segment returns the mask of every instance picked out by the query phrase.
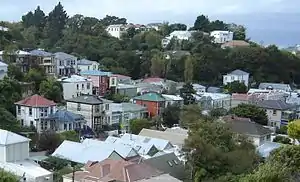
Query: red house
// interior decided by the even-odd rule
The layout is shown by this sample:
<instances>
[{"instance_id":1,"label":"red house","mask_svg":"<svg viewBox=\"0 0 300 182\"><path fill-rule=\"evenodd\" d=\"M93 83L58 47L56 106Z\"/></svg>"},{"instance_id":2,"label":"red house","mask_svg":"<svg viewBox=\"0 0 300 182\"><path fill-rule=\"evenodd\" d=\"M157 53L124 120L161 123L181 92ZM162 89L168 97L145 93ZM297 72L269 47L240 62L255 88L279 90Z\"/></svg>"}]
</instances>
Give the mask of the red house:
<instances>
[{"instance_id":1,"label":"red house","mask_svg":"<svg viewBox=\"0 0 300 182\"><path fill-rule=\"evenodd\" d=\"M165 106L165 101L166 101L164 97L157 93L152 92L150 93L144 94L140 96L134 97L133 100L134 103L147 107L148 112L150 116L151 117L156 116L161 114L162 110Z\"/></svg>"}]
</instances>

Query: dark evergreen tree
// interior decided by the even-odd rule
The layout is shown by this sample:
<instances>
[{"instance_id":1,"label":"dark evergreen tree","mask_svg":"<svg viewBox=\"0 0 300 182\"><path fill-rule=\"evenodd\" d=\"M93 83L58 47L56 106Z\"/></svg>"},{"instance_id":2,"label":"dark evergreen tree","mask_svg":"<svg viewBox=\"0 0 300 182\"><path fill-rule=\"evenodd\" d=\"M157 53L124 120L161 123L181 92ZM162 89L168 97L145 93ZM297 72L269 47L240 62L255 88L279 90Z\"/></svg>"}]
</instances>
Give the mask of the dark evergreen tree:
<instances>
[{"instance_id":1,"label":"dark evergreen tree","mask_svg":"<svg viewBox=\"0 0 300 182\"><path fill-rule=\"evenodd\" d=\"M40 6L38 6L35 11L33 17L33 22L36 27L40 30L42 31L45 26L46 21L46 17L44 12L40 9Z\"/></svg>"},{"instance_id":2,"label":"dark evergreen tree","mask_svg":"<svg viewBox=\"0 0 300 182\"><path fill-rule=\"evenodd\" d=\"M22 23L25 28L27 28L33 25L34 25L34 15L32 11L29 12L25 15L22 16Z\"/></svg>"}]
</instances>

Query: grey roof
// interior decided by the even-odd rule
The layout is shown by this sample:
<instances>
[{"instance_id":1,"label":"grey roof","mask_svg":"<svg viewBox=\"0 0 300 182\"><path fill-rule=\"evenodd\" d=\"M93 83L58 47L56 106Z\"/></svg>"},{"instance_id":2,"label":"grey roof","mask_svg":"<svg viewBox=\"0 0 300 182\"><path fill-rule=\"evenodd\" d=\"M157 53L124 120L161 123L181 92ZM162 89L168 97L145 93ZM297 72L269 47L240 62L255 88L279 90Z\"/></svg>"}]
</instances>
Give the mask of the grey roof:
<instances>
[{"instance_id":1,"label":"grey roof","mask_svg":"<svg viewBox=\"0 0 300 182\"><path fill-rule=\"evenodd\" d=\"M208 87L207 90L208 93L220 93L221 92L221 88L217 87Z\"/></svg>"},{"instance_id":2,"label":"grey roof","mask_svg":"<svg viewBox=\"0 0 300 182\"><path fill-rule=\"evenodd\" d=\"M49 52L47 52L43 50L35 49L37 50L33 50L29 52L31 55L45 57L49 57L53 56L53 54Z\"/></svg>"},{"instance_id":3,"label":"grey roof","mask_svg":"<svg viewBox=\"0 0 300 182\"><path fill-rule=\"evenodd\" d=\"M269 109L284 110L291 109L295 107L295 105L289 104L288 105L285 101L281 100L262 100L255 104L259 107Z\"/></svg>"},{"instance_id":4,"label":"grey roof","mask_svg":"<svg viewBox=\"0 0 300 182\"><path fill-rule=\"evenodd\" d=\"M76 114L66 110L58 110L54 113L49 115L48 118L51 119L55 119L60 122L76 122L84 120L84 116L80 115L81 114Z\"/></svg>"},{"instance_id":5,"label":"grey roof","mask_svg":"<svg viewBox=\"0 0 300 182\"><path fill-rule=\"evenodd\" d=\"M154 130L143 128L139 134L141 136L157 138L170 141L172 143L170 144L182 146L184 145L184 141L187 137L187 134L177 133L173 132L169 132Z\"/></svg>"},{"instance_id":6,"label":"grey roof","mask_svg":"<svg viewBox=\"0 0 300 182\"><path fill-rule=\"evenodd\" d=\"M184 166L183 164L177 157L174 153L168 153L163 155L162 155L148 159L144 160L144 164L145 163L165 173L167 173L174 177L178 179L183 179L185 175L184 170Z\"/></svg>"},{"instance_id":7,"label":"grey roof","mask_svg":"<svg viewBox=\"0 0 300 182\"><path fill-rule=\"evenodd\" d=\"M291 88L289 84L273 83L260 83L259 85L259 89L271 89L278 90L291 91Z\"/></svg>"},{"instance_id":8,"label":"grey roof","mask_svg":"<svg viewBox=\"0 0 300 182\"><path fill-rule=\"evenodd\" d=\"M182 182L182 180L179 180L173 177L168 174L164 174L157 176L149 178L150 179L144 179L136 181L137 182Z\"/></svg>"},{"instance_id":9,"label":"grey roof","mask_svg":"<svg viewBox=\"0 0 300 182\"><path fill-rule=\"evenodd\" d=\"M258 153L263 157L265 158L269 156L272 151L280 147L282 144L274 142L266 142L264 143L258 147L257 148Z\"/></svg>"},{"instance_id":10,"label":"grey roof","mask_svg":"<svg viewBox=\"0 0 300 182\"><path fill-rule=\"evenodd\" d=\"M233 71L229 74L234 75L245 75L250 74L246 72L239 69L237 69Z\"/></svg>"},{"instance_id":11,"label":"grey roof","mask_svg":"<svg viewBox=\"0 0 300 182\"><path fill-rule=\"evenodd\" d=\"M68 102L82 103L85 104L96 105L104 103L104 101L100 98L98 96L90 95L83 95L81 96L65 100Z\"/></svg>"},{"instance_id":12,"label":"grey roof","mask_svg":"<svg viewBox=\"0 0 300 182\"><path fill-rule=\"evenodd\" d=\"M71 59L72 60L77 60L77 57L74 56L63 52L57 52L55 53L54 54L54 55L56 59L65 60Z\"/></svg>"},{"instance_id":13,"label":"grey roof","mask_svg":"<svg viewBox=\"0 0 300 182\"><path fill-rule=\"evenodd\" d=\"M19 143L28 142L30 141L30 139L17 134L9 131L0 129L0 145L7 145Z\"/></svg>"},{"instance_id":14,"label":"grey roof","mask_svg":"<svg viewBox=\"0 0 300 182\"><path fill-rule=\"evenodd\" d=\"M121 102L122 106L124 112L129 112L140 111L147 110L147 108L137 104L129 103L122 103Z\"/></svg>"},{"instance_id":15,"label":"grey roof","mask_svg":"<svg viewBox=\"0 0 300 182\"><path fill-rule=\"evenodd\" d=\"M222 118L222 119L234 132L246 135L255 136L262 136L267 135L272 133L272 131L270 129L266 128L261 125L251 121L249 118L244 118L228 116L226 116Z\"/></svg>"},{"instance_id":16,"label":"grey roof","mask_svg":"<svg viewBox=\"0 0 300 182\"><path fill-rule=\"evenodd\" d=\"M98 63L95 61L93 61L85 59L80 59L82 60L78 60L78 65L92 65L94 63Z\"/></svg>"}]
</instances>

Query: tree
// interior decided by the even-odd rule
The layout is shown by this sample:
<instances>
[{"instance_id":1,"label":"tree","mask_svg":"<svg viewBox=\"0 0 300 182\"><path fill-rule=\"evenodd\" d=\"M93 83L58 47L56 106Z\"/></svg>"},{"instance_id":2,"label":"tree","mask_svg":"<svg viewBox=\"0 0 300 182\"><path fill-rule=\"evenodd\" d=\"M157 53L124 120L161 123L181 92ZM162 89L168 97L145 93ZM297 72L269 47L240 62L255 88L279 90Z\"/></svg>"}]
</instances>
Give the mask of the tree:
<instances>
[{"instance_id":1,"label":"tree","mask_svg":"<svg viewBox=\"0 0 300 182\"><path fill-rule=\"evenodd\" d=\"M152 122L146 119L133 119L129 121L130 129L131 133L134 134L139 134L140 131L144 128L150 128L153 124Z\"/></svg>"},{"instance_id":2,"label":"tree","mask_svg":"<svg viewBox=\"0 0 300 182\"><path fill-rule=\"evenodd\" d=\"M189 83L193 81L193 75L194 63L195 61L192 56L188 56L185 61L184 75L184 79L186 83Z\"/></svg>"},{"instance_id":3,"label":"tree","mask_svg":"<svg viewBox=\"0 0 300 182\"><path fill-rule=\"evenodd\" d=\"M29 82L33 82L35 87L35 93L39 93L38 92L40 88L40 84L42 83L42 81L46 79L46 75L45 75L44 71L39 68L31 68L27 74L25 76L25 80Z\"/></svg>"},{"instance_id":4,"label":"tree","mask_svg":"<svg viewBox=\"0 0 300 182\"><path fill-rule=\"evenodd\" d=\"M194 25L192 29L195 30L203 31L206 32L210 32L211 28L210 30L210 22L208 18L208 17L205 16L205 15L201 15L197 17L194 23Z\"/></svg>"},{"instance_id":5,"label":"tree","mask_svg":"<svg viewBox=\"0 0 300 182\"><path fill-rule=\"evenodd\" d=\"M244 83L240 83L239 81L234 81L230 83L227 84L227 86L226 84L224 88L229 92L227 93L247 93L248 89L247 91L247 87Z\"/></svg>"},{"instance_id":6,"label":"tree","mask_svg":"<svg viewBox=\"0 0 300 182\"><path fill-rule=\"evenodd\" d=\"M233 40L246 40L246 29L245 27L241 25L237 25L233 23L231 24L226 25L228 26L228 30L232 31L234 33L233 38Z\"/></svg>"},{"instance_id":7,"label":"tree","mask_svg":"<svg viewBox=\"0 0 300 182\"><path fill-rule=\"evenodd\" d=\"M40 6L37 6L36 10L34 11L33 18L33 22L36 27L41 31L43 31L43 29L45 26L46 22L46 18L45 14L40 8Z\"/></svg>"},{"instance_id":8,"label":"tree","mask_svg":"<svg viewBox=\"0 0 300 182\"><path fill-rule=\"evenodd\" d=\"M291 144L291 140L287 137L281 136L276 136L273 140L273 142L276 142L284 144Z\"/></svg>"},{"instance_id":9,"label":"tree","mask_svg":"<svg viewBox=\"0 0 300 182\"><path fill-rule=\"evenodd\" d=\"M294 143L295 143L295 140L300 140L300 120L295 120L297 121L293 121L288 124L288 131L287 129L288 136L292 138Z\"/></svg>"},{"instance_id":10,"label":"tree","mask_svg":"<svg viewBox=\"0 0 300 182\"><path fill-rule=\"evenodd\" d=\"M198 120L193 123L197 123L189 133L188 138L185 143L184 149L187 153L187 165L191 171L192 181L219 181L219 178L223 178L229 174L236 175L244 174L250 172L255 167L258 162L258 157L254 146L245 138L241 136L238 136L231 132L229 128L222 124L211 120Z\"/></svg>"},{"instance_id":11,"label":"tree","mask_svg":"<svg viewBox=\"0 0 300 182\"><path fill-rule=\"evenodd\" d=\"M192 129L197 128L193 126L196 125L197 125L198 121L204 118L203 114L202 116L202 111L200 107L197 105L186 105L181 109L180 114L180 123L181 127L189 128Z\"/></svg>"},{"instance_id":12,"label":"tree","mask_svg":"<svg viewBox=\"0 0 300 182\"><path fill-rule=\"evenodd\" d=\"M81 141L80 140L79 134L75 131L65 131L61 133L59 133L60 139L62 141L67 140L77 142Z\"/></svg>"},{"instance_id":13,"label":"tree","mask_svg":"<svg viewBox=\"0 0 300 182\"><path fill-rule=\"evenodd\" d=\"M231 109L230 112L231 113L239 117L242 117L249 118L253 121L259 124L263 125L267 125L268 123L268 119L266 114L265 111L258 107L254 105L248 104L240 104L236 107Z\"/></svg>"},{"instance_id":14,"label":"tree","mask_svg":"<svg viewBox=\"0 0 300 182\"><path fill-rule=\"evenodd\" d=\"M0 106L1 106L13 114L15 114L15 107L14 103L20 100L21 98L21 94L22 92L20 84L15 80L7 77L3 77L5 78L2 80L0 80Z\"/></svg>"},{"instance_id":15,"label":"tree","mask_svg":"<svg viewBox=\"0 0 300 182\"><path fill-rule=\"evenodd\" d=\"M47 20L47 22L45 28L46 37L48 38L47 41L46 46L49 48L51 48L57 41L63 37L63 29L65 28L66 22L68 18L67 14L60 2L59 2L49 14Z\"/></svg>"},{"instance_id":16,"label":"tree","mask_svg":"<svg viewBox=\"0 0 300 182\"><path fill-rule=\"evenodd\" d=\"M178 23L174 23L176 24L170 24L169 27L169 31L170 33L174 31L186 31L187 30L187 26L184 24Z\"/></svg>"},{"instance_id":17,"label":"tree","mask_svg":"<svg viewBox=\"0 0 300 182\"><path fill-rule=\"evenodd\" d=\"M14 132L20 132L22 130L19 123L18 124L17 120L14 115L2 107L0 107L0 128L6 130Z\"/></svg>"},{"instance_id":18,"label":"tree","mask_svg":"<svg viewBox=\"0 0 300 182\"><path fill-rule=\"evenodd\" d=\"M22 23L25 28L27 28L33 25L34 25L34 15L32 11L29 12L25 15L22 16Z\"/></svg>"},{"instance_id":19,"label":"tree","mask_svg":"<svg viewBox=\"0 0 300 182\"><path fill-rule=\"evenodd\" d=\"M52 131L44 131L41 135L40 133L39 139L37 144L37 148L42 151L47 151L48 154L52 154L55 150L61 143L61 140L60 135Z\"/></svg>"},{"instance_id":20,"label":"tree","mask_svg":"<svg viewBox=\"0 0 300 182\"><path fill-rule=\"evenodd\" d=\"M63 98L63 89L61 83L56 80L53 78L49 78L46 80L42 81L40 85L39 86L39 94L44 96L46 98L55 101L57 103L61 102Z\"/></svg>"},{"instance_id":21,"label":"tree","mask_svg":"<svg viewBox=\"0 0 300 182\"><path fill-rule=\"evenodd\" d=\"M170 105L168 106L164 109L162 114L163 124L168 127L172 127L175 124L179 124L180 108L180 106L175 104L174 105Z\"/></svg>"},{"instance_id":22,"label":"tree","mask_svg":"<svg viewBox=\"0 0 300 182\"><path fill-rule=\"evenodd\" d=\"M101 23L105 26L120 24L127 24L127 19L125 18L118 18L120 17L106 15L101 21Z\"/></svg>"},{"instance_id":23,"label":"tree","mask_svg":"<svg viewBox=\"0 0 300 182\"><path fill-rule=\"evenodd\" d=\"M180 90L180 95L184 100L184 104L186 105L190 104L194 104L196 101L196 100L192 94L195 94L195 89L194 91L193 87L191 83L188 83L184 84L182 88Z\"/></svg>"},{"instance_id":24,"label":"tree","mask_svg":"<svg viewBox=\"0 0 300 182\"><path fill-rule=\"evenodd\" d=\"M151 69L151 76L156 77L162 77L165 69L165 61L161 54L157 54L153 56L151 60L151 66L150 71Z\"/></svg>"},{"instance_id":25,"label":"tree","mask_svg":"<svg viewBox=\"0 0 300 182\"><path fill-rule=\"evenodd\" d=\"M18 182L19 180L17 176L12 173L5 171L4 170L0 168L0 176L1 182Z\"/></svg>"}]
</instances>

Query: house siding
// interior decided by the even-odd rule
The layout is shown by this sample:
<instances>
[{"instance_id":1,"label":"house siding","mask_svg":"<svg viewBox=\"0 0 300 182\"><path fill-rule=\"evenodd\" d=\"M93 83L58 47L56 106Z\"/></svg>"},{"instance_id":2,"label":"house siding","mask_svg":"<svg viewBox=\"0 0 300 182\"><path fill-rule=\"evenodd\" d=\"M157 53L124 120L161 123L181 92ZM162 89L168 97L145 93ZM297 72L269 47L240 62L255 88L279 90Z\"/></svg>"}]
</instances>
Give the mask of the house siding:
<instances>
[{"instance_id":1,"label":"house siding","mask_svg":"<svg viewBox=\"0 0 300 182\"><path fill-rule=\"evenodd\" d=\"M62 83L63 89L64 99L68 99L80 96L80 95L85 94L92 95L92 82L90 81L85 81L87 82L82 82L66 83ZM89 89L88 87L89 84Z\"/></svg>"},{"instance_id":2,"label":"house siding","mask_svg":"<svg viewBox=\"0 0 300 182\"><path fill-rule=\"evenodd\" d=\"M165 102L161 102L149 101L135 100L135 103L143 106L147 107L147 110L149 114L151 117L156 116L160 114L160 110L165 106ZM159 106L160 105L162 106Z\"/></svg>"}]
</instances>

